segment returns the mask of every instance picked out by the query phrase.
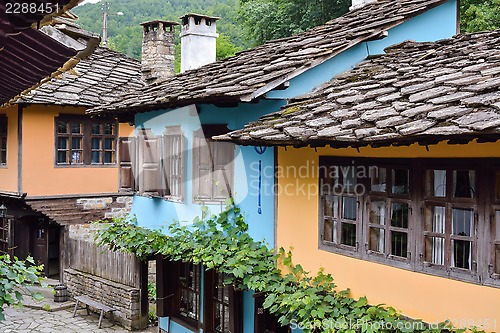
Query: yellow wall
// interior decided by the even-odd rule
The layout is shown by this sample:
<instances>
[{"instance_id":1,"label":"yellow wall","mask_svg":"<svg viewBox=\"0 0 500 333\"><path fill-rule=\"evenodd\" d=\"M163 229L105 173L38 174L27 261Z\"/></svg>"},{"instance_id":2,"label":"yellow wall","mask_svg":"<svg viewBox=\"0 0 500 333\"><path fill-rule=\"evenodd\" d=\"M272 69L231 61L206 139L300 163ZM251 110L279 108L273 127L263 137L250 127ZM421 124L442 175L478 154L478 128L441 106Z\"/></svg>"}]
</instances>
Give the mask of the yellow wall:
<instances>
[{"instance_id":1,"label":"yellow wall","mask_svg":"<svg viewBox=\"0 0 500 333\"><path fill-rule=\"evenodd\" d=\"M288 248L293 245L294 262L302 264L306 270L315 272L321 267L333 275L336 284L342 289L351 288L353 297L367 296L371 305L383 303L392 306L406 315L415 318L421 318L429 322L443 321L448 318L452 320L471 319L475 321L489 319L490 323L496 320L496 331L500 331L500 288L495 288L466 283L361 260L324 251L318 249L318 196L308 197L306 193L298 191L287 195L283 190L278 198L277 246ZM421 146L378 148L379 149L361 148L359 153L354 149L317 148L317 152L310 148L292 149L278 148L278 165L282 167L291 166L299 167L309 165L318 165L319 156L380 157L398 157L402 158L425 157L500 157L500 140L495 143L482 144L472 143L465 145L447 145L443 143L429 147L429 151ZM288 184L290 190L298 184L305 184L305 188L317 186L318 182L317 175L302 173L300 179L293 177L293 173L284 173L278 180L280 189L285 189Z\"/></svg>"},{"instance_id":2,"label":"yellow wall","mask_svg":"<svg viewBox=\"0 0 500 333\"><path fill-rule=\"evenodd\" d=\"M23 120L23 191L30 196L39 196L73 194L110 193L118 191L118 172L117 167L55 167L54 159L55 137L55 117L62 113L84 114L85 108L30 105L24 109ZM127 124L119 124L119 136L133 135L133 128Z\"/></svg>"},{"instance_id":3,"label":"yellow wall","mask_svg":"<svg viewBox=\"0 0 500 333\"><path fill-rule=\"evenodd\" d=\"M17 106L13 106L0 110L0 114L6 114L8 123L7 142L7 167L0 166L0 191L15 192L18 192L17 177L17 170L18 166L17 155L18 148L17 137L17 122L18 124Z\"/></svg>"}]
</instances>

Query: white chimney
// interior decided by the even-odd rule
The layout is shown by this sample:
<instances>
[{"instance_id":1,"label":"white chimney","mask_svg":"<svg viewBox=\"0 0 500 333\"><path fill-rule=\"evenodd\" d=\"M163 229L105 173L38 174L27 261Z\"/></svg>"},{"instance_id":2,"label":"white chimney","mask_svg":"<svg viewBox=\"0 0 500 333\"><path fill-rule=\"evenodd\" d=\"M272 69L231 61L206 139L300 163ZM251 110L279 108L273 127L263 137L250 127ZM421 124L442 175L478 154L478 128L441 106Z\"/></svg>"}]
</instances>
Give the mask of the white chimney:
<instances>
[{"instance_id":1,"label":"white chimney","mask_svg":"<svg viewBox=\"0 0 500 333\"><path fill-rule=\"evenodd\" d=\"M216 61L216 38L219 36L216 32L216 21L221 18L201 15L191 13L181 17L182 23L180 38L181 38L181 72L188 70L197 68L212 62Z\"/></svg>"},{"instance_id":2,"label":"white chimney","mask_svg":"<svg viewBox=\"0 0 500 333\"><path fill-rule=\"evenodd\" d=\"M348 9L351 10L352 10L363 7L366 4L370 3L377 2L377 0L352 0L352 6Z\"/></svg>"},{"instance_id":3,"label":"white chimney","mask_svg":"<svg viewBox=\"0 0 500 333\"><path fill-rule=\"evenodd\" d=\"M175 26L180 24L176 22L162 20L148 21L141 24L144 30L143 34L142 51L141 69L143 76L147 83L152 83L158 80L166 79L166 77L174 75L175 49Z\"/></svg>"}]
</instances>

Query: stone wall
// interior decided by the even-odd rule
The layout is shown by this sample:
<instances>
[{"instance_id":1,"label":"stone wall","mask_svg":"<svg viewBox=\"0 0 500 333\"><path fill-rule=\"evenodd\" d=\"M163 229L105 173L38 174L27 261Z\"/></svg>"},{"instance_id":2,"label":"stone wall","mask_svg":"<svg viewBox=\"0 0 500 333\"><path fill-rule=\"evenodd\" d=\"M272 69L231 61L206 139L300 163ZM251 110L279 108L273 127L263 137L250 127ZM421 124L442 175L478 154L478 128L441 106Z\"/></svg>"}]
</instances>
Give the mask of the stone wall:
<instances>
[{"instance_id":1,"label":"stone wall","mask_svg":"<svg viewBox=\"0 0 500 333\"><path fill-rule=\"evenodd\" d=\"M73 297L75 296L84 295L94 300L116 309L114 313L114 319L126 328L130 330L144 328L148 321L148 317L146 313L141 319L140 310L140 290L136 288L114 282L69 268L64 270L64 278L69 295Z\"/></svg>"}]
</instances>

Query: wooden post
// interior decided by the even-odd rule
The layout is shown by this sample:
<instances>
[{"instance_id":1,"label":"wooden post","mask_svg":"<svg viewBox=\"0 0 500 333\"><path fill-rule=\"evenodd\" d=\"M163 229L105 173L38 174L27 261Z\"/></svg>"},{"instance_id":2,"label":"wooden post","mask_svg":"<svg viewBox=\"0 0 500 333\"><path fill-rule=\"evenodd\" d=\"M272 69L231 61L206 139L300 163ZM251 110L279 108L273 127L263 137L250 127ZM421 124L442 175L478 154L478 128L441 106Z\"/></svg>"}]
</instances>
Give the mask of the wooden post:
<instances>
[{"instance_id":1,"label":"wooden post","mask_svg":"<svg viewBox=\"0 0 500 333\"><path fill-rule=\"evenodd\" d=\"M140 329L146 328L148 323L149 318L148 314L149 310L149 306L148 283L148 260L142 261L140 263L140 308L141 309L140 314Z\"/></svg>"}]
</instances>

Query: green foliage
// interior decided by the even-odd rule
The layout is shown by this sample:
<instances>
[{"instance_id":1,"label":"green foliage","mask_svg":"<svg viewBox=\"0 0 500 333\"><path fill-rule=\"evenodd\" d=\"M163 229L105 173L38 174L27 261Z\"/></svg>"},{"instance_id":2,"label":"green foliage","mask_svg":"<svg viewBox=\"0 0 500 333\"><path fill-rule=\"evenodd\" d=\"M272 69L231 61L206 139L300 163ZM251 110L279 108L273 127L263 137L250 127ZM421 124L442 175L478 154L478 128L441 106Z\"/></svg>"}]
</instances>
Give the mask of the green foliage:
<instances>
[{"instance_id":1,"label":"green foliage","mask_svg":"<svg viewBox=\"0 0 500 333\"><path fill-rule=\"evenodd\" d=\"M248 233L248 228L239 209L228 198L226 210L216 216L209 214L207 207L202 207L202 218L197 218L192 225L176 223L169 226L168 237L159 230L146 230L124 220L117 220L107 228L99 231L96 237L101 245L107 245L113 250L123 250L137 254L142 260L156 254L161 254L173 261L184 260L203 265L207 269L216 269L231 276L225 283L234 285L241 289L266 293L264 307L279 317L280 323L284 325L292 323L301 324L305 332L334 332L322 325L326 319L331 324L346 323L335 332L440 332L444 329L448 332L459 332L463 330L455 330L443 323L429 329L420 321L407 321L393 308L380 305L371 306L365 296L355 300L349 296L349 290L338 291L331 275L326 273L321 269L315 274L305 271L302 266L293 263L291 251L280 250L276 253L261 242L253 240ZM360 320L369 323L379 322L390 323L394 329L386 330L375 330L369 325L354 328L348 323L359 323Z\"/></svg>"},{"instance_id":2,"label":"green foliage","mask_svg":"<svg viewBox=\"0 0 500 333\"><path fill-rule=\"evenodd\" d=\"M462 0L460 3L461 20L460 21L462 32L474 32L488 30L500 29L500 0Z\"/></svg>"},{"instance_id":3,"label":"green foliage","mask_svg":"<svg viewBox=\"0 0 500 333\"><path fill-rule=\"evenodd\" d=\"M303 32L313 27L324 24L328 21L346 13L351 2L350 0L240 0L240 8L238 18L245 28L246 35L253 46L262 44L266 41L279 38L287 37L297 33Z\"/></svg>"},{"instance_id":4,"label":"green foliage","mask_svg":"<svg viewBox=\"0 0 500 333\"><path fill-rule=\"evenodd\" d=\"M28 257L25 261L19 261L16 257L12 258L8 255L0 256L0 321L5 320L3 309L4 306L22 307L23 296L21 293L21 288L26 288L29 292L32 298L36 300L41 300L42 298L41 293L36 293L28 287L38 282L45 287L47 286L40 274L43 269L43 265L36 266L32 257Z\"/></svg>"},{"instance_id":5,"label":"green foliage","mask_svg":"<svg viewBox=\"0 0 500 333\"><path fill-rule=\"evenodd\" d=\"M148 296L152 299L156 299L156 284L154 283L148 283Z\"/></svg>"},{"instance_id":6,"label":"green foliage","mask_svg":"<svg viewBox=\"0 0 500 333\"><path fill-rule=\"evenodd\" d=\"M143 0L139 1L121 0L114 0L110 7L110 13L123 12L124 16L110 15L108 21L108 47L137 59L141 59L142 37L142 28L139 23L157 19L162 19L180 22L179 17L192 12L212 16L222 17L217 23L217 30L220 35L217 42L217 59L229 56L241 49L248 48L248 43L242 38L243 30L236 21L238 5L238 0L225 0L221 1L213 0L171 0L167 1L159 0ZM102 16L101 3L88 3L72 10L80 17L77 22L85 29L102 35ZM176 45L180 44L179 33L181 28L177 27L176 40ZM180 57L178 55L176 67L178 72L180 66Z\"/></svg>"}]
</instances>

